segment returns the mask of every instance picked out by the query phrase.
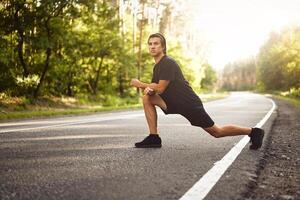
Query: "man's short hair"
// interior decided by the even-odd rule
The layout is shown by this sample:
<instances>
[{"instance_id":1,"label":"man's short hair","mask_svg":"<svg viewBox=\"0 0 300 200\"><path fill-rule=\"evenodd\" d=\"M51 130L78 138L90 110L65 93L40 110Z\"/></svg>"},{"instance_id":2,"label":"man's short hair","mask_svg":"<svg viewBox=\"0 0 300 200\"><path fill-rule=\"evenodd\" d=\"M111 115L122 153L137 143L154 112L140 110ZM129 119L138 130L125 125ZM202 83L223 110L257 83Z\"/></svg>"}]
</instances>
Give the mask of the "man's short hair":
<instances>
[{"instance_id":1,"label":"man's short hair","mask_svg":"<svg viewBox=\"0 0 300 200\"><path fill-rule=\"evenodd\" d=\"M148 39L148 44L151 37L152 38L156 37L160 38L161 44L163 48L163 53L166 54L167 49L166 44L166 40L164 36L160 33L153 33L155 34L151 34Z\"/></svg>"}]
</instances>

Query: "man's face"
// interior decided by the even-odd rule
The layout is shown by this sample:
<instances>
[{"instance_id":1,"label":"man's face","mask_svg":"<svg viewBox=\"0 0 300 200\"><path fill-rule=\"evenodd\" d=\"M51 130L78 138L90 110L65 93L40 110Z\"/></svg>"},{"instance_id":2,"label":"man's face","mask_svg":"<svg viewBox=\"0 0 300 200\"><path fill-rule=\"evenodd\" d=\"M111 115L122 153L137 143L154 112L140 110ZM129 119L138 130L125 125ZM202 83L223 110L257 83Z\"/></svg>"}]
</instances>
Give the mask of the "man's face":
<instances>
[{"instance_id":1,"label":"man's face","mask_svg":"<svg viewBox=\"0 0 300 200\"><path fill-rule=\"evenodd\" d=\"M149 53L150 51L151 56L155 57L160 55L163 54L163 46L161 45L161 41L159 37L152 37L154 38L150 38L148 43L149 49Z\"/></svg>"}]
</instances>

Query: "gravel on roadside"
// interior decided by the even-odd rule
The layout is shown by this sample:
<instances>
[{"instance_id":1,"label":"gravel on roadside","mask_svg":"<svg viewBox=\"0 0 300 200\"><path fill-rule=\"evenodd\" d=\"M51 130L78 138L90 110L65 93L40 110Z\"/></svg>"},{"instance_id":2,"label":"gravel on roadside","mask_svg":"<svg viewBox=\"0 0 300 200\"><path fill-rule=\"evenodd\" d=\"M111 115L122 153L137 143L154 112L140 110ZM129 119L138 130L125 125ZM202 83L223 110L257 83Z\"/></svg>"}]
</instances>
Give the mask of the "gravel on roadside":
<instances>
[{"instance_id":1,"label":"gravel on roadside","mask_svg":"<svg viewBox=\"0 0 300 200\"><path fill-rule=\"evenodd\" d=\"M251 182L251 186L248 184L248 190L243 194L243 198L251 200L272 199L295 200L300 198L300 154L300 108L287 103L287 102L280 100L275 100L278 107L278 115L271 130L262 159L260 160L257 172L257 178L255 182Z\"/></svg>"}]
</instances>

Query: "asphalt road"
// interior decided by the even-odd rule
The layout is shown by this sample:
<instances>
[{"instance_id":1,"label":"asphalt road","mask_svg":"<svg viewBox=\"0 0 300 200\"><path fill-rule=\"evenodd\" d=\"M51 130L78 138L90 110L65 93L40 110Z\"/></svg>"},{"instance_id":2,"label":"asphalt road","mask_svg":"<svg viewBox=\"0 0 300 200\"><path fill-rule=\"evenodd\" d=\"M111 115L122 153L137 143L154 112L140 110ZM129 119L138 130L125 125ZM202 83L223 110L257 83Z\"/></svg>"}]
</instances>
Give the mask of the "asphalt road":
<instances>
[{"instance_id":1,"label":"asphalt road","mask_svg":"<svg viewBox=\"0 0 300 200\"><path fill-rule=\"evenodd\" d=\"M197 127L191 126L188 121L179 115L171 115L165 116L159 109L159 130L164 146L160 149L137 149L133 147L135 142L142 140L148 133L146 121L142 110L104 113L80 116L30 120L22 120L0 123L0 199L122 199L179 199L218 161L244 136L229 137L216 139ZM215 122L222 125L227 124L234 124L251 127L257 124L271 108L272 104L266 97L256 94L242 92L240 93L233 93L230 97L204 104L205 108ZM259 153L259 151L250 151L247 146L243 151L250 152L252 156ZM211 192L208 199L217 199L218 195ZM223 191L215 187L219 194ZM239 181L235 179L231 181Z\"/></svg>"}]
</instances>

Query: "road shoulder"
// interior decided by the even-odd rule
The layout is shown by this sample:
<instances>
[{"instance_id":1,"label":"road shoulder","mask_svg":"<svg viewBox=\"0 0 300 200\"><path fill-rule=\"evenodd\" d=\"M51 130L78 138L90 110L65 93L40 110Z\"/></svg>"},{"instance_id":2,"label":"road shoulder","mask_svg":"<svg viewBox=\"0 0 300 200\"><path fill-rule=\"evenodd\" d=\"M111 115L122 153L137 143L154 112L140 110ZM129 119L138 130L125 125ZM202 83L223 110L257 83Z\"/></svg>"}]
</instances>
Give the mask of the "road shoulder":
<instances>
[{"instance_id":1,"label":"road shoulder","mask_svg":"<svg viewBox=\"0 0 300 200\"><path fill-rule=\"evenodd\" d=\"M263 127L266 131L266 137L262 149L259 151L252 151L246 146L235 162L232 165L225 173L219 181L207 196L206 199L212 200L217 199L244 199L300 199L299 172L296 170L299 169L300 137L300 126L298 122L300 118L300 108L287 103L286 101L279 100L275 100L277 106L277 112L273 113L270 120Z\"/></svg>"}]
</instances>

